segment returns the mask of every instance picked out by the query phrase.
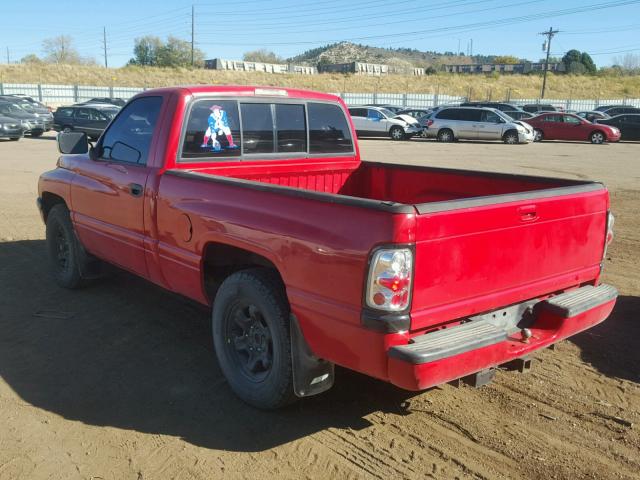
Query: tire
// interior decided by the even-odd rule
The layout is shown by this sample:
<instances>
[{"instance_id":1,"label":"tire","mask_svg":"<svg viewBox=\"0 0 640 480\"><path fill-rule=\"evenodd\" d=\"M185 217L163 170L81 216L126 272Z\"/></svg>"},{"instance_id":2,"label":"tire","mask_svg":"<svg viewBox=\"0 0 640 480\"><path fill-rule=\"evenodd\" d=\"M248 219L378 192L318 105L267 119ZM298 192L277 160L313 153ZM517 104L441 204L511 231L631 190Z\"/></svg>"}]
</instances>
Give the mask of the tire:
<instances>
[{"instance_id":1,"label":"tire","mask_svg":"<svg viewBox=\"0 0 640 480\"><path fill-rule=\"evenodd\" d=\"M37 130L37 131L34 132L33 130L31 133L31 137L33 138L37 138L41 137L44 133L45 132L41 130Z\"/></svg>"},{"instance_id":2,"label":"tire","mask_svg":"<svg viewBox=\"0 0 640 480\"><path fill-rule=\"evenodd\" d=\"M248 404L261 409L277 409L294 402L296 398L293 389L293 376L289 319L290 309L280 280L275 272L264 269L248 269L231 274L220 286L213 305L212 321L213 340L220 367L231 388L238 397Z\"/></svg>"},{"instance_id":3,"label":"tire","mask_svg":"<svg viewBox=\"0 0 640 480\"><path fill-rule=\"evenodd\" d=\"M508 130L503 136L503 142L506 144L518 144L519 142L519 137L517 131L513 130Z\"/></svg>"},{"instance_id":4,"label":"tire","mask_svg":"<svg viewBox=\"0 0 640 480\"><path fill-rule=\"evenodd\" d=\"M423 129L420 134L420 138L428 139L426 138L428 138L427 131L426 129Z\"/></svg>"},{"instance_id":5,"label":"tire","mask_svg":"<svg viewBox=\"0 0 640 480\"><path fill-rule=\"evenodd\" d=\"M52 207L48 214L46 224L46 241L51 269L54 279L59 286L69 289L74 289L83 285L83 280L81 276L81 271L82 263L80 253L81 249L72 225L67 207L63 204L57 204Z\"/></svg>"},{"instance_id":6,"label":"tire","mask_svg":"<svg viewBox=\"0 0 640 480\"><path fill-rule=\"evenodd\" d=\"M437 137L438 141L443 142L451 142L455 140L452 130L448 129L440 129L442 130L438 131Z\"/></svg>"},{"instance_id":7,"label":"tire","mask_svg":"<svg viewBox=\"0 0 640 480\"><path fill-rule=\"evenodd\" d=\"M606 141L606 137L604 133L601 131L595 131L591 133L589 138L591 143L594 144L602 144Z\"/></svg>"},{"instance_id":8,"label":"tire","mask_svg":"<svg viewBox=\"0 0 640 480\"><path fill-rule=\"evenodd\" d=\"M20 137L13 137L9 139L12 141L19 141L20 139Z\"/></svg>"},{"instance_id":9,"label":"tire","mask_svg":"<svg viewBox=\"0 0 640 480\"><path fill-rule=\"evenodd\" d=\"M389 133L389 137L393 140L395 141L404 140L406 136L404 131L402 127L398 126L394 126L390 128Z\"/></svg>"},{"instance_id":10,"label":"tire","mask_svg":"<svg viewBox=\"0 0 640 480\"><path fill-rule=\"evenodd\" d=\"M534 129L534 142L540 142L544 140L544 135L541 129Z\"/></svg>"},{"instance_id":11,"label":"tire","mask_svg":"<svg viewBox=\"0 0 640 480\"><path fill-rule=\"evenodd\" d=\"M72 131L73 129L74 128L68 125L65 125L62 130L63 133L68 133Z\"/></svg>"}]
</instances>

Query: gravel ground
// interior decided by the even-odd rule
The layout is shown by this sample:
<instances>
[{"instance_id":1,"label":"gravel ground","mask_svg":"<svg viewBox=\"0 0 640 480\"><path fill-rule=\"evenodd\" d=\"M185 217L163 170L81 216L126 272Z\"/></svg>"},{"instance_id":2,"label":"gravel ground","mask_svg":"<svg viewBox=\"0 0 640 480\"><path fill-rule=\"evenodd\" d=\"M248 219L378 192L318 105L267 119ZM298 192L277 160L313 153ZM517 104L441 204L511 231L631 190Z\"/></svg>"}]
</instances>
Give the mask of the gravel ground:
<instances>
[{"instance_id":1,"label":"gravel ground","mask_svg":"<svg viewBox=\"0 0 640 480\"><path fill-rule=\"evenodd\" d=\"M395 143L386 140L365 140L360 143L364 159L600 180L608 185L616 218L616 237L608 256L605 279L619 288L621 296L611 318L597 327L538 354L530 373L499 372L493 384L479 389L444 386L417 394L341 369L332 391L278 412L264 413L245 406L234 397L222 376L212 351L208 311L123 272L84 290L71 292L56 287L47 274L43 227L35 205L37 176L54 166L57 156L53 134L42 138L0 142L0 456L0 479L53 479L370 478L595 479L640 478L640 348L640 216L640 144L593 145L570 143L546 143L516 146L467 142L447 144L419 140Z\"/></svg>"}]
</instances>

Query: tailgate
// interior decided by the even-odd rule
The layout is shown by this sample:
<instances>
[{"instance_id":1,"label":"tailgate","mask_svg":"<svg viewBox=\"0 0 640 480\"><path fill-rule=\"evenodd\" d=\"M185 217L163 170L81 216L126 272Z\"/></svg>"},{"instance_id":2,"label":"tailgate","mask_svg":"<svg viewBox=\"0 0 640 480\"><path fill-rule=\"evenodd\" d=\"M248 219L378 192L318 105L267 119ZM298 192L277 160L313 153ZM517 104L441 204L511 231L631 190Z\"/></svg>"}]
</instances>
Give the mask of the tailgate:
<instances>
[{"instance_id":1,"label":"tailgate","mask_svg":"<svg viewBox=\"0 0 640 480\"><path fill-rule=\"evenodd\" d=\"M411 315L411 330L419 329L516 303L592 280L598 276L604 247L607 211L609 204L608 193L602 184L595 183L509 195L500 195L417 205L418 214L416 235L415 273Z\"/></svg>"}]
</instances>

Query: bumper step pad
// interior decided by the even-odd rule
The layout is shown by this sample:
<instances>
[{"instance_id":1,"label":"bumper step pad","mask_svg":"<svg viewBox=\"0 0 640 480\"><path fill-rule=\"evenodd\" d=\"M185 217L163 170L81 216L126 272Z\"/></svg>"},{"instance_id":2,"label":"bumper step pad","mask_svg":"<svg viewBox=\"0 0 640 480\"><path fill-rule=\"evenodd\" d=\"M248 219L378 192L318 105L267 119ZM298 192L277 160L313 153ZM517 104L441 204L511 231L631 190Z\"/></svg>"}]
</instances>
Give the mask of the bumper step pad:
<instances>
[{"instance_id":1,"label":"bumper step pad","mask_svg":"<svg viewBox=\"0 0 640 480\"><path fill-rule=\"evenodd\" d=\"M533 312L543 308L562 318L570 318L613 300L617 297L617 290L609 285L601 285L597 287L586 286L558 295L543 301L530 301L508 307L498 311L472 317L467 322L456 326L414 337L409 344L396 346L389 349L388 356L414 364L424 364L477 349L504 341L515 332L535 321Z\"/></svg>"}]
</instances>

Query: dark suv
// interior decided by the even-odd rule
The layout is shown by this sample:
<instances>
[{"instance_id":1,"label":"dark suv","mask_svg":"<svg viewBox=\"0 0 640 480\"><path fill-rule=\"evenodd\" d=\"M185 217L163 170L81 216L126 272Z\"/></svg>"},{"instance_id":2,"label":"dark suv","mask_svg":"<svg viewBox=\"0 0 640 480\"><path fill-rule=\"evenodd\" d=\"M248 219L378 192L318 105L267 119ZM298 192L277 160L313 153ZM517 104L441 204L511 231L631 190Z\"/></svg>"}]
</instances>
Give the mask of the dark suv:
<instances>
[{"instance_id":1,"label":"dark suv","mask_svg":"<svg viewBox=\"0 0 640 480\"><path fill-rule=\"evenodd\" d=\"M96 139L100 136L113 117L117 114L120 108L112 105L102 104L97 105L78 105L58 108L54 113L54 123L53 127L57 131L69 132L74 130L86 133L89 138Z\"/></svg>"},{"instance_id":2,"label":"dark suv","mask_svg":"<svg viewBox=\"0 0 640 480\"><path fill-rule=\"evenodd\" d=\"M466 102L461 104L460 106L465 107L474 107L493 108L504 112L513 111L517 111L521 110L518 106L509 103L503 102L479 101L475 101L473 102Z\"/></svg>"}]
</instances>

